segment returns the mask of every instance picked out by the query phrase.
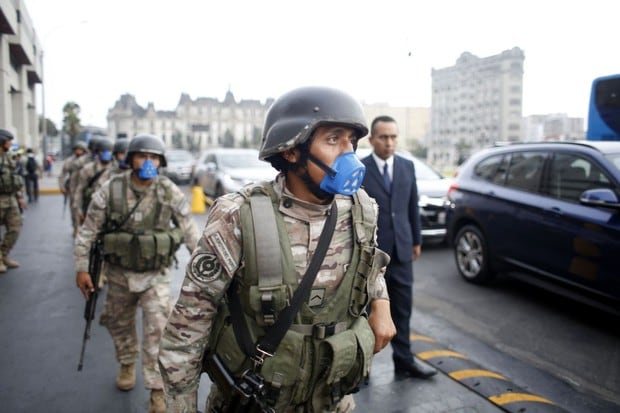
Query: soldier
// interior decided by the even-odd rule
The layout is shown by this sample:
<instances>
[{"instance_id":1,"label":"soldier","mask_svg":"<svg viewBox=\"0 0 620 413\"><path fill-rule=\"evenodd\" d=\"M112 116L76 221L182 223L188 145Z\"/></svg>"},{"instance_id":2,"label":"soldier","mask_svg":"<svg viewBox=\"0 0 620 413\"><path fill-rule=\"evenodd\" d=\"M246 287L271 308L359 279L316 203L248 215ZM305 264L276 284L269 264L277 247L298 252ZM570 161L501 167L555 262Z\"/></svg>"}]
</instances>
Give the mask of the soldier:
<instances>
[{"instance_id":1,"label":"soldier","mask_svg":"<svg viewBox=\"0 0 620 413\"><path fill-rule=\"evenodd\" d=\"M113 155L113 143L109 138L99 137L94 145L94 150L97 156L95 160L87 164L79 170L72 208L79 211L79 225L83 223L85 214L93 193L107 180L101 176L112 167Z\"/></svg>"},{"instance_id":2,"label":"soldier","mask_svg":"<svg viewBox=\"0 0 620 413\"><path fill-rule=\"evenodd\" d=\"M97 155L95 148L100 137L98 136L93 136L88 140L87 148L88 156L81 156L72 163L72 170L70 176L68 191L75 197L79 180L79 173L82 168L88 164L95 161ZM75 202L70 202L70 208L73 220L75 219L76 226L74 226L74 232L73 236L76 237L78 228L81 223L80 217L82 214L81 208L76 208Z\"/></svg>"},{"instance_id":3,"label":"soldier","mask_svg":"<svg viewBox=\"0 0 620 413\"><path fill-rule=\"evenodd\" d=\"M273 182L262 182L219 198L211 208L201 239L189 262L179 299L169 319L161 341L159 362L164 381L169 412L196 412L197 388L203 360L207 361L206 369L213 381L205 412L226 411L237 403L228 382L217 379L230 374L239 388L251 389L253 403L262 411L289 412L307 411L320 412L330 411L347 412L355 408L351 394L367 374L373 352L381 350L395 334L383 273L390 258L376 247L376 203L360 189L364 168L354 153L358 141L368 133L363 108L355 99L338 90L319 87L294 89L275 101L266 116L259 156L281 172ZM297 290L303 290L301 309L288 310ZM324 226L335 225L331 241L323 241ZM287 329L281 342L268 342L283 328ZM301 278L313 284L297 288ZM365 312L368 303L372 311L367 320ZM319 257L318 266L311 259L315 254ZM321 246L328 248L321 258Z\"/></svg>"},{"instance_id":4,"label":"soldier","mask_svg":"<svg viewBox=\"0 0 620 413\"><path fill-rule=\"evenodd\" d=\"M0 225L6 226L6 231L0 245L0 273L6 273L8 268L15 268L19 267L19 263L9 258L8 255L18 238L22 223L22 218L20 212L20 208L25 210L26 206L23 197L23 178L15 173L15 163L10 154L11 142L14 138L13 134L9 131L5 129L0 129Z\"/></svg>"},{"instance_id":5,"label":"soldier","mask_svg":"<svg viewBox=\"0 0 620 413\"><path fill-rule=\"evenodd\" d=\"M199 236L198 230L190 215L190 208L185 196L177 186L164 176L159 175L159 168L166 165L163 142L158 137L150 135L138 135L132 139L128 146L127 157L131 170L113 176L93 195L83 224L79 229L75 244L76 282L85 297L95 290L88 270L89 249L98 236L102 236L108 282L108 291L104 309L105 319L100 320L108 329L113 339L120 368L115 384L120 390L129 391L135 386L136 362L139 352L135 321L138 303L142 308L143 319L142 371L145 387L151 390L149 413L165 412L163 385L157 362L160 337L170 311L170 277L168 269L180 244L184 243L190 251L195 247Z\"/></svg>"},{"instance_id":6,"label":"soldier","mask_svg":"<svg viewBox=\"0 0 620 413\"><path fill-rule=\"evenodd\" d=\"M62 170L58 178L58 183L60 190L65 198L65 206L67 202L69 202L70 208L73 201L73 192L71 192L70 187L71 177L74 169L74 165L78 159L88 152L88 148L85 142L81 141L77 141L73 147L73 154L64 161ZM78 217L71 214L73 229L73 235L77 234L77 229L79 224Z\"/></svg>"}]
</instances>

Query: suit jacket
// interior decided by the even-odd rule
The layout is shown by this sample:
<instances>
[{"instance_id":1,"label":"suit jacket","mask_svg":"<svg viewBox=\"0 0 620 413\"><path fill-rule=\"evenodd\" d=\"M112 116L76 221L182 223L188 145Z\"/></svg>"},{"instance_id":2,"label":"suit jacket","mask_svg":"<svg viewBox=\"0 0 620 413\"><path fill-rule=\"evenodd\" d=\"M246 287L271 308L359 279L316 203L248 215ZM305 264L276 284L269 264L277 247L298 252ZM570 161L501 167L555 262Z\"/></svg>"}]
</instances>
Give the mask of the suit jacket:
<instances>
[{"instance_id":1,"label":"suit jacket","mask_svg":"<svg viewBox=\"0 0 620 413\"><path fill-rule=\"evenodd\" d=\"M418 204L418 196L414 165L412 161L394 154L392 189L390 194L385 188L382 174L372 156L372 154L362 159L366 169L363 185L368 194L376 200L379 209L378 220L378 247L389 254L393 260L396 256L400 262L412 261L413 245L421 245L421 225Z\"/></svg>"}]
</instances>

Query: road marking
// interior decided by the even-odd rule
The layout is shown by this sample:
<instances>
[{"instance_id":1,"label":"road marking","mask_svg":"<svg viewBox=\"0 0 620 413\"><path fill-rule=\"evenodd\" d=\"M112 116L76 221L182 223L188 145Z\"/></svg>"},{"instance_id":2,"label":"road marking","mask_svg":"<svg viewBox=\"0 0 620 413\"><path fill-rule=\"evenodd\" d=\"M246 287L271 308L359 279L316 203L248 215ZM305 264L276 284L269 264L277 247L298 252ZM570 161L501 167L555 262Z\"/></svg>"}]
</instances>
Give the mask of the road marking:
<instances>
[{"instance_id":1,"label":"road marking","mask_svg":"<svg viewBox=\"0 0 620 413\"><path fill-rule=\"evenodd\" d=\"M496 378L502 380L508 380L504 376L487 370L475 369L467 369L463 370L456 371L449 373L449 376L456 380L461 380L474 377L489 377Z\"/></svg>"},{"instance_id":2,"label":"road marking","mask_svg":"<svg viewBox=\"0 0 620 413\"><path fill-rule=\"evenodd\" d=\"M432 342L436 342L436 340L430 337L423 335L415 334L411 334L410 336L410 340L413 341L421 341Z\"/></svg>"},{"instance_id":3,"label":"road marking","mask_svg":"<svg viewBox=\"0 0 620 413\"><path fill-rule=\"evenodd\" d=\"M532 394L524 393L507 393L489 397L489 399L494 403L502 406L506 404L518 402L540 402L554 405L555 403L543 397L537 396Z\"/></svg>"},{"instance_id":4,"label":"road marking","mask_svg":"<svg viewBox=\"0 0 620 413\"><path fill-rule=\"evenodd\" d=\"M428 360L433 358L446 357L454 357L458 358L467 359L465 355L454 351L448 350L430 350L432 351L427 351L416 353L417 357L423 360Z\"/></svg>"}]
</instances>

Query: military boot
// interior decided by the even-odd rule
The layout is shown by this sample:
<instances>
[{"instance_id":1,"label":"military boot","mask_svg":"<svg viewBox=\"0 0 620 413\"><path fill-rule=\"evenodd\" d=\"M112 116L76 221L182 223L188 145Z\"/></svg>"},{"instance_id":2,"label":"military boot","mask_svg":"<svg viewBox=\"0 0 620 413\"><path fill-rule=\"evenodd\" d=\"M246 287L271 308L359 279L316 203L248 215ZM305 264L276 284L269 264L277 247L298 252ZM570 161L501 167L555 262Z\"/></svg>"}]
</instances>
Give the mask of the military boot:
<instances>
[{"instance_id":1,"label":"military boot","mask_svg":"<svg viewBox=\"0 0 620 413\"><path fill-rule=\"evenodd\" d=\"M117 388L123 391L127 391L131 390L135 386L136 376L136 367L134 362L130 364L121 364L119 372L116 381Z\"/></svg>"},{"instance_id":2,"label":"military boot","mask_svg":"<svg viewBox=\"0 0 620 413\"><path fill-rule=\"evenodd\" d=\"M4 258L3 256L3 264L8 268L16 268L20 266L19 262L12 260L9 258L5 256Z\"/></svg>"},{"instance_id":3,"label":"military boot","mask_svg":"<svg viewBox=\"0 0 620 413\"><path fill-rule=\"evenodd\" d=\"M150 404L149 405L148 413L166 413L166 406L164 394L163 390L159 389L153 389L151 392Z\"/></svg>"}]
</instances>

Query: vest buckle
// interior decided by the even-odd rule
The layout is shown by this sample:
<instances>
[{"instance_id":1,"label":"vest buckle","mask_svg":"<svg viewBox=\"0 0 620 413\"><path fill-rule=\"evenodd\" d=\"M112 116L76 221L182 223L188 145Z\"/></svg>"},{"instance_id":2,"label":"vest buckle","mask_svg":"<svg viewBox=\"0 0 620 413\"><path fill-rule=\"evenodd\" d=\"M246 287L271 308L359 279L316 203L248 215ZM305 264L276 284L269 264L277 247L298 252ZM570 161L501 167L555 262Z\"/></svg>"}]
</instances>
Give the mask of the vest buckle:
<instances>
[{"instance_id":1,"label":"vest buckle","mask_svg":"<svg viewBox=\"0 0 620 413\"><path fill-rule=\"evenodd\" d=\"M329 323L318 323L313 325L313 337L321 340L330 337L336 333L336 323L333 322Z\"/></svg>"},{"instance_id":2,"label":"vest buckle","mask_svg":"<svg viewBox=\"0 0 620 413\"><path fill-rule=\"evenodd\" d=\"M251 358L254 363L254 368L256 369L261 366L263 365L265 359L269 357L273 357L276 353L270 353L260 348L260 345L256 345L256 354Z\"/></svg>"}]
</instances>

